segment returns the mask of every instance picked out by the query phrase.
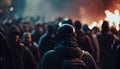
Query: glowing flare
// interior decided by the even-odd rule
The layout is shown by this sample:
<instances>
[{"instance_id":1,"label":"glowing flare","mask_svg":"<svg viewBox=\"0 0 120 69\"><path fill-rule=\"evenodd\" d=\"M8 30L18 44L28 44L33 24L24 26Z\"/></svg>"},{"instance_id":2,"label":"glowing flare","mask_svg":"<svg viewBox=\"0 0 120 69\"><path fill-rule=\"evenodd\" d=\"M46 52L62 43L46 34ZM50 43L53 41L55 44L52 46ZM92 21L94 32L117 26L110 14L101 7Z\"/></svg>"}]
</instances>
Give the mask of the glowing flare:
<instances>
[{"instance_id":1,"label":"glowing flare","mask_svg":"<svg viewBox=\"0 0 120 69\"><path fill-rule=\"evenodd\" d=\"M89 24L89 28L91 29L96 26L97 26L97 22L93 22L90 26Z\"/></svg>"},{"instance_id":2,"label":"glowing flare","mask_svg":"<svg viewBox=\"0 0 120 69\"><path fill-rule=\"evenodd\" d=\"M111 27L112 25L113 27L113 23L115 23L116 29L119 30L120 17L120 14L118 10L115 10L114 13L113 13L108 10L105 11L106 16L105 20L109 21Z\"/></svg>"}]
</instances>

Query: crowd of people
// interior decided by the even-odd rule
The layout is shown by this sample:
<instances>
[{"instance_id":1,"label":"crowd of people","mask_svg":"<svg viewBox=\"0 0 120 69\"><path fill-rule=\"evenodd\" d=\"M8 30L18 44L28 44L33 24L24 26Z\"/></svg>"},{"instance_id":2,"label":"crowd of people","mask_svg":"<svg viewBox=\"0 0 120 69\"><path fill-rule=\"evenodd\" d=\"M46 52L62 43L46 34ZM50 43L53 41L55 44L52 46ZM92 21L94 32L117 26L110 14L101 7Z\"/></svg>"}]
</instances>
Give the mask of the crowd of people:
<instances>
[{"instance_id":1,"label":"crowd of people","mask_svg":"<svg viewBox=\"0 0 120 69\"><path fill-rule=\"evenodd\" d=\"M79 21L77 21L73 22L72 19L68 18L63 18L59 19L59 18L54 21L46 23L38 20L35 20L27 19L23 21L23 19L19 19L17 20L13 19L9 19L5 22L1 20L0 29L0 68L3 69L72 69L119 69L120 67L120 40L119 42L120 36L120 31L117 31L115 27L109 27L109 22L105 21L103 21L103 23L101 27L101 29L97 27L93 27L93 29L89 29L88 25L87 24L83 24ZM66 64L63 64L65 60L73 60L76 58L81 58L76 61L75 59L75 62L79 65L78 68L76 67L72 67L68 66L67 68ZM82 64L80 65L78 64L80 63ZM82 56L82 57L79 56L83 55ZM66 67L64 68L65 65Z\"/></svg>"}]
</instances>

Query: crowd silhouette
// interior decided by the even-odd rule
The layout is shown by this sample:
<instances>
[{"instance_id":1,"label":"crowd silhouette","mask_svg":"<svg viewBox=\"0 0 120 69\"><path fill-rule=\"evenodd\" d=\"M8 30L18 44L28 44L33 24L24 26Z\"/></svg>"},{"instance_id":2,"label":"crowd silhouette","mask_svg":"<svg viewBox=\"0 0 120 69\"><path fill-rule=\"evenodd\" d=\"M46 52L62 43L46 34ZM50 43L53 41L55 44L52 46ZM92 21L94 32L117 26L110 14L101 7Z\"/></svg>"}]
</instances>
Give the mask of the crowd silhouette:
<instances>
[{"instance_id":1,"label":"crowd silhouette","mask_svg":"<svg viewBox=\"0 0 120 69\"><path fill-rule=\"evenodd\" d=\"M120 43L119 39L120 37L119 30L117 31L115 27L109 27L109 22L105 21L103 21L101 28L95 27L92 28L94 29L89 29L88 25L87 24L83 24L79 21L77 19L74 23L71 18L64 18L61 20L45 23L41 21L31 22L31 20L26 22L22 22L23 19L19 20L21 19L16 20L14 19L13 18L11 22L9 22L9 19L4 25L1 20L0 31L0 47L1 51L0 55L1 69L59 69L64 68L63 62L71 59L78 58L83 50L84 52L84 56L83 54L82 58L77 61L82 60L83 63L84 61L85 67L81 68L83 67L80 66L79 69L83 69L87 68L88 69L119 69L120 67L119 68L120 58L119 60L120 54L119 50L120 48ZM65 67L71 69L73 67L67 66ZM70 62L66 64L68 64L71 62L69 61L67 62ZM77 64L81 63L82 65L81 61ZM73 68L76 69L78 68Z\"/></svg>"}]
</instances>

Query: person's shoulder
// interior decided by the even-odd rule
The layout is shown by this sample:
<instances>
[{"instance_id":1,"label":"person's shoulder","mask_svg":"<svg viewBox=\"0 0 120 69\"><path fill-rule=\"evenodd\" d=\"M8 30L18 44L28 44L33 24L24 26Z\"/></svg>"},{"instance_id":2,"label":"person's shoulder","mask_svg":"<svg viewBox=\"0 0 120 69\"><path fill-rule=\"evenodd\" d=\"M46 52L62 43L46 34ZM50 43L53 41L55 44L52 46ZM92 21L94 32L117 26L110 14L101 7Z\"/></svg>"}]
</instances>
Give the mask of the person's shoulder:
<instances>
[{"instance_id":1,"label":"person's shoulder","mask_svg":"<svg viewBox=\"0 0 120 69\"><path fill-rule=\"evenodd\" d=\"M82 50L83 53L83 57L90 58L92 58L92 55L87 51Z\"/></svg>"},{"instance_id":2,"label":"person's shoulder","mask_svg":"<svg viewBox=\"0 0 120 69\"><path fill-rule=\"evenodd\" d=\"M87 55L91 55L90 54L88 51L82 50L83 54Z\"/></svg>"},{"instance_id":3,"label":"person's shoulder","mask_svg":"<svg viewBox=\"0 0 120 69\"><path fill-rule=\"evenodd\" d=\"M56 50L50 50L46 52L45 52L43 56L50 56L54 55L55 51Z\"/></svg>"},{"instance_id":4,"label":"person's shoulder","mask_svg":"<svg viewBox=\"0 0 120 69\"><path fill-rule=\"evenodd\" d=\"M55 50L50 50L45 53L46 54L50 54L55 53Z\"/></svg>"},{"instance_id":5,"label":"person's shoulder","mask_svg":"<svg viewBox=\"0 0 120 69\"><path fill-rule=\"evenodd\" d=\"M36 46L38 45L32 44L31 48L32 47L34 49L40 49Z\"/></svg>"}]
</instances>

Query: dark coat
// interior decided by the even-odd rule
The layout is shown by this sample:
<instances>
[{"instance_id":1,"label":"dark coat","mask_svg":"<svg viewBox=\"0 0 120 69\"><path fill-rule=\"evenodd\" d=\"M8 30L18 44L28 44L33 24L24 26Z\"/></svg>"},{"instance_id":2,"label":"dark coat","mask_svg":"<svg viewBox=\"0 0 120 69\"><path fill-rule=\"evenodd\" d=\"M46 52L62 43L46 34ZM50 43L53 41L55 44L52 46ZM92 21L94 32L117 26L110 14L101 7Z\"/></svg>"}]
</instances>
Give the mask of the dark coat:
<instances>
[{"instance_id":1,"label":"dark coat","mask_svg":"<svg viewBox=\"0 0 120 69\"><path fill-rule=\"evenodd\" d=\"M14 61L13 60L13 56L11 55L13 55L8 43L6 39L2 33L0 33L0 69L15 69Z\"/></svg>"},{"instance_id":2,"label":"dark coat","mask_svg":"<svg viewBox=\"0 0 120 69\"><path fill-rule=\"evenodd\" d=\"M41 56L46 52L54 48L54 29L55 31L54 26L50 25L50 27L49 25L45 33L45 34L42 35L39 41L39 51L40 49Z\"/></svg>"},{"instance_id":3,"label":"dark coat","mask_svg":"<svg viewBox=\"0 0 120 69\"><path fill-rule=\"evenodd\" d=\"M39 48L35 46L32 44L32 46L26 46L29 48L37 62L38 63L39 63L41 55L40 54Z\"/></svg>"},{"instance_id":4,"label":"dark coat","mask_svg":"<svg viewBox=\"0 0 120 69\"><path fill-rule=\"evenodd\" d=\"M64 41L58 46L54 48L56 49L52 50L51 50L45 53L41 60L40 65L39 63L38 69L61 69L61 66L64 60L66 59L70 59L75 58L80 56L82 50L80 48L76 47L75 48L72 44L65 41L64 43ZM82 59L85 63L87 65L88 69L97 69L97 66L93 58L89 53L84 51L84 55L83 55ZM63 44L65 45L60 45Z\"/></svg>"},{"instance_id":5,"label":"dark coat","mask_svg":"<svg viewBox=\"0 0 120 69\"><path fill-rule=\"evenodd\" d=\"M116 60L115 58L116 62L115 60L116 64L115 62L116 67L115 65L116 69L120 69L120 43L117 47L116 52L115 50Z\"/></svg>"},{"instance_id":6,"label":"dark coat","mask_svg":"<svg viewBox=\"0 0 120 69\"><path fill-rule=\"evenodd\" d=\"M32 53L29 48L25 47L23 47L22 57L23 61L22 59L23 63L23 69L36 69L37 67L37 63Z\"/></svg>"},{"instance_id":7,"label":"dark coat","mask_svg":"<svg viewBox=\"0 0 120 69\"><path fill-rule=\"evenodd\" d=\"M19 45L20 44L15 42L15 39L11 38L15 36L12 35L15 33L20 34L20 30L19 29L16 25L13 25L9 28L8 33L8 40L11 50L13 54L13 58L15 63L15 68L18 69L23 69L23 65L22 56L22 47Z\"/></svg>"},{"instance_id":8,"label":"dark coat","mask_svg":"<svg viewBox=\"0 0 120 69\"><path fill-rule=\"evenodd\" d=\"M14 25L9 29L8 34L9 34L8 37L9 35L8 39L11 50L13 54L13 58L15 63L15 69L36 69L37 65L37 63L32 53L29 49L30 48L27 48L19 42L14 42L16 41L12 39L11 36L15 37L11 34L16 33L20 35L20 31L18 27Z\"/></svg>"},{"instance_id":9,"label":"dark coat","mask_svg":"<svg viewBox=\"0 0 120 69\"><path fill-rule=\"evenodd\" d=\"M19 44L15 45L17 46L12 47L13 56L15 63L15 65L16 69L36 69L37 65L37 63L32 53L29 49L30 48L24 47L26 46L22 46Z\"/></svg>"},{"instance_id":10,"label":"dark coat","mask_svg":"<svg viewBox=\"0 0 120 69\"><path fill-rule=\"evenodd\" d=\"M100 64L101 68L106 69L112 69L113 63L112 59L113 61L113 53L112 46L114 38L114 36L109 32L100 32L102 33L98 33L97 36L98 41L100 48Z\"/></svg>"},{"instance_id":11,"label":"dark coat","mask_svg":"<svg viewBox=\"0 0 120 69\"><path fill-rule=\"evenodd\" d=\"M34 31L35 32L31 34L32 36L32 41L37 43L38 45L39 39L42 35L42 32L38 32Z\"/></svg>"},{"instance_id":12,"label":"dark coat","mask_svg":"<svg viewBox=\"0 0 120 69\"><path fill-rule=\"evenodd\" d=\"M93 45L91 40L89 36L85 34L84 35L81 31L77 31L76 35L77 34L76 38L77 40L77 42L82 50L88 51L89 53L93 55L93 50L94 52L93 47Z\"/></svg>"}]
</instances>

